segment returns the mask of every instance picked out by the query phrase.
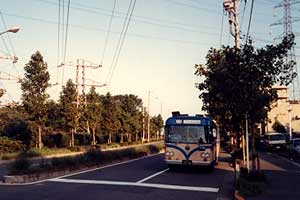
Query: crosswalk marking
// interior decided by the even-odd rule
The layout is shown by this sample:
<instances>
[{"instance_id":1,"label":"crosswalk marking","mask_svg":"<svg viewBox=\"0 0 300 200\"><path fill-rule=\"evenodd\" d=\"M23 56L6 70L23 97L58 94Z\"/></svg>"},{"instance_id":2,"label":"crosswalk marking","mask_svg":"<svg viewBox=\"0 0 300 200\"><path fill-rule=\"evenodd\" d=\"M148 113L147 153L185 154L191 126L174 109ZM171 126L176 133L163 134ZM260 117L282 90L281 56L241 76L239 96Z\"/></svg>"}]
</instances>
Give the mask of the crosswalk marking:
<instances>
[{"instance_id":1,"label":"crosswalk marking","mask_svg":"<svg viewBox=\"0 0 300 200\"><path fill-rule=\"evenodd\" d=\"M112 181L92 180L87 180L71 179L53 178L55 179L50 179L47 181L55 182L68 183L87 184L106 185L110 185L129 186L146 187L164 189L179 190L190 191L205 192L209 192L216 193L220 190L218 189L220 188L206 187L184 186L180 185L157 184L153 183L144 183L132 182Z\"/></svg>"},{"instance_id":2,"label":"crosswalk marking","mask_svg":"<svg viewBox=\"0 0 300 200\"><path fill-rule=\"evenodd\" d=\"M138 183L142 183L152 178L154 178L154 177L159 175L169 170L169 168L168 168L164 170L163 170L152 175L138 181L136 182Z\"/></svg>"}]
</instances>

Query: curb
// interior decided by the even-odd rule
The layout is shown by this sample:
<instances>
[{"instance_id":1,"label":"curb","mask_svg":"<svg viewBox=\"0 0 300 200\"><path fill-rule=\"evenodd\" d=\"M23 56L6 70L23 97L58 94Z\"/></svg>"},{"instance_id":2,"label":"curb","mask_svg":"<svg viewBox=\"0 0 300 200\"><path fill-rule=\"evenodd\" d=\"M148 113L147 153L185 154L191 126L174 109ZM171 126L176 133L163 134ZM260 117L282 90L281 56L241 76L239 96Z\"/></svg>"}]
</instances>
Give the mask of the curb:
<instances>
[{"instance_id":1,"label":"curb","mask_svg":"<svg viewBox=\"0 0 300 200\"><path fill-rule=\"evenodd\" d=\"M76 170L67 170L48 172L36 174L24 175L8 176L4 176L4 182L0 184L1 185L11 186L16 185L30 185L48 181L54 178L61 178L76 175L101 169L132 162L147 158L149 158L161 154L161 152L155 154L144 156L138 158L125 160L115 160L117 161L111 163L107 163L101 166L97 165L93 167L84 167L80 169Z\"/></svg>"}]
</instances>

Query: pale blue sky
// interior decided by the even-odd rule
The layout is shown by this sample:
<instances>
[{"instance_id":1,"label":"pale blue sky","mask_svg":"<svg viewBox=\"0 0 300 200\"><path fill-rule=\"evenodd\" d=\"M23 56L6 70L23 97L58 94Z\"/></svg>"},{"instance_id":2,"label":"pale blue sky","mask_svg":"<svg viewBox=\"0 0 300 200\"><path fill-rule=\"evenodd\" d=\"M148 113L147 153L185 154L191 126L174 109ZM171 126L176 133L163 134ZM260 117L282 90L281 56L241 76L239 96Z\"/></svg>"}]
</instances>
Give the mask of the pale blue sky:
<instances>
[{"instance_id":1,"label":"pale blue sky","mask_svg":"<svg viewBox=\"0 0 300 200\"><path fill-rule=\"evenodd\" d=\"M202 101L198 98L199 92L193 85L201 80L193 75L195 63L205 63L205 57L209 47L220 47L220 35L222 20L222 0L137 0L136 5L125 42L113 77L109 88L97 88L98 93L105 94L108 90L113 94L121 94L132 93L144 98L144 102L147 106L147 90L151 90L151 114L156 114L160 112L160 101L163 106L163 116L167 117L173 109L190 114L201 113ZM62 69L57 73L57 67L58 0L0 0L2 12L8 27L15 26L22 27L19 33L10 35L14 47L19 60L16 66L18 72L22 75L24 66L28 61L31 55L37 50L41 51L48 65L51 76L51 83L62 80ZM82 58L99 64L104 46L110 16L113 5L113 0L71 0L68 41L66 61L75 61ZM269 25L279 19L282 14L281 8L274 11L273 7L280 1L276 0L256 0L255 4L252 24L250 32L254 39L260 39L255 42L255 46L262 46L282 32L283 26L270 28ZM102 69L87 69L87 77L102 83L106 83L112 60L122 26L125 14L129 4L130 0L118 0L112 25L112 33L108 43ZM9 92L0 100L4 101L19 100L21 94L20 85L12 81L1 81L1 85ZM228 29L227 16L224 16L224 24L221 43L232 45L233 39L229 34ZM246 33L250 7L250 1L247 2L244 19L240 13L240 20L242 27L242 33ZM1 71L17 74L10 61L0 60ZM75 68L65 67L64 83L69 78L75 79ZM52 87L49 91L51 98L57 99L62 85ZM7 52L1 40L0 45L1 55ZM299 4L293 11L299 17ZM5 30L2 22L0 20L0 30ZM241 3L239 11L243 11L244 3ZM293 26L300 32L298 23ZM6 34L4 40L9 44Z\"/></svg>"}]
</instances>

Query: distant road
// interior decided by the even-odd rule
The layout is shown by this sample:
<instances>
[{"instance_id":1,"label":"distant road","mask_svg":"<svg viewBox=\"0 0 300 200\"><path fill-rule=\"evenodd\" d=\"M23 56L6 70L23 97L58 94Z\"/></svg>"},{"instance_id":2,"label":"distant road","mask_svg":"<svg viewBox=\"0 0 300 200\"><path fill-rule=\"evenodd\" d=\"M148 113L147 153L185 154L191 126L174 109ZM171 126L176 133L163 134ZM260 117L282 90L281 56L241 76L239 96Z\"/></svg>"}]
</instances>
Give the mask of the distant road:
<instances>
[{"instance_id":1,"label":"distant road","mask_svg":"<svg viewBox=\"0 0 300 200\"><path fill-rule=\"evenodd\" d=\"M203 168L196 168L192 170L181 169L174 171L170 171L164 162L162 153L157 155L141 158L88 171L49 180L36 184L24 186L0 186L1 199L9 200L24 199L36 200L47 199L55 199L59 200L72 199L94 200L99 199L116 199L125 200L129 199L146 200L165 200L174 199L178 200L221 199L231 199L231 194L233 174L227 163L220 162L219 166L212 172Z\"/></svg>"}]
</instances>

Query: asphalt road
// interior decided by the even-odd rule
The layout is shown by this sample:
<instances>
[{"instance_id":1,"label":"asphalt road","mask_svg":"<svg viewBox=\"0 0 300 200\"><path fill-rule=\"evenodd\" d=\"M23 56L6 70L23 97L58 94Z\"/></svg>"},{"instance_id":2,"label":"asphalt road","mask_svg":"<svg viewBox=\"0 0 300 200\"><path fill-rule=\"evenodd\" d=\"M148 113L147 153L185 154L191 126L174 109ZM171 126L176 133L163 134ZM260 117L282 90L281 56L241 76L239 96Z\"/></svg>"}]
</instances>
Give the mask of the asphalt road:
<instances>
[{"instance_id":1,"label":"asphalt road","mask_svg":"<svg viewBox=\"0 0 300 200\"><path fill-rule=\"evenodd\" d=\"M139 199L148 200L190 199L205 199L209 200L216 199L231 199L233 178L233 174L227 163L220 163L218 167L212 171L205 168L201 168L169 170L163 160L163 154L152 156L139 159L86 172L74 175L57 178L31 185L21 186L0 186L0 200L13 199L28 199L32 200L51 199L61 200L70 199L82 199L86 200L105 199Z\"/></svg>"}]
</instances>

